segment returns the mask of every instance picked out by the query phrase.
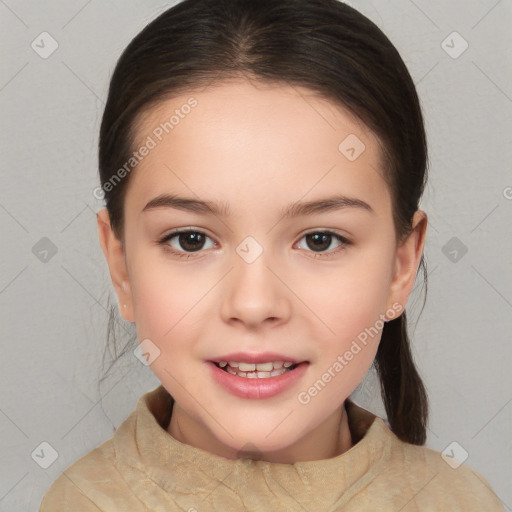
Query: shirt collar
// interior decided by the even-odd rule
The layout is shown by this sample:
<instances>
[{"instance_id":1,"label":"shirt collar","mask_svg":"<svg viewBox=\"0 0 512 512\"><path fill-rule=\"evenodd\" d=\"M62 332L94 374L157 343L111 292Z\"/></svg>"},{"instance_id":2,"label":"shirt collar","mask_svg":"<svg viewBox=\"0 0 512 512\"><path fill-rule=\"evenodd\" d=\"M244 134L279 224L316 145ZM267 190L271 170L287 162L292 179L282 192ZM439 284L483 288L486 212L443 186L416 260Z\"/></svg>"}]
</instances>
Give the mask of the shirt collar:
<instances>
[{"instance_id":1,"label":"shirt collar","mask_svg":"<svg viewBox=\"0 0 512 512\"><path fill-rule=\"evenodd\" d=\"M286 464L247 459L230 460L178 441L166 431L172 412L174 400L164 387L161 385L139 398L135 411L121 424L114 434L115 464L132 489L141 499L149 493L149 487L156 485L159 492L187 496L192 492L197 503L205 506L208 502L211 510L217 510L211 500L226 499L230 496L235 500L264 499L265 495L273 496L277 494L290 501L302 504L307 510L318 505L318 489L322 490L322 503L333 504L346 492L368 484L381 470L390 456L394 435L381 418L364 409L348 399L345 403L353 446L341 455L327 459Z\"/></svg>"}]
</instances>

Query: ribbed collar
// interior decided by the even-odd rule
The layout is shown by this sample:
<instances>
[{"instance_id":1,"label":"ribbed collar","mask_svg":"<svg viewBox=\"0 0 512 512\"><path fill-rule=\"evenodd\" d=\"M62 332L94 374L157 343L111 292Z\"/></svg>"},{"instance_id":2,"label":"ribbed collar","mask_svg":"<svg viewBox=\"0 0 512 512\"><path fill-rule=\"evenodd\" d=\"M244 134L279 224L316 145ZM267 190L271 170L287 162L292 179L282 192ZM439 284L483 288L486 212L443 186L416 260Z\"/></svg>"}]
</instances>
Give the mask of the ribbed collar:
<instances>
[{"instance_id":1,"label":"ribbed collar","mask_svg":"<svg viewBox=\"0 0 512 512\"><path fill-rule=\"evenodd\" d=\"M220 503L244 503L249 509L257 504L274 503L288 503L291 508L299 503L308 510L314 510L319 503L325 505L337 503L341 496L345 499L365 488L380 471L389 459L393 443L399 442L381 418L364 409L348 399L345 403L353 445L349 450L333 458L288 464L246 459L233 460L224 458L176 440L166 430L170 420L174 399L161 385L139 398L135 411L117 429L113 438L116 456L115 465L140 500L147 504L155 503L167 493L176 502L193 495L195 503L209 504L211 510L216 510Z\"/></svg>"}]
</instances>

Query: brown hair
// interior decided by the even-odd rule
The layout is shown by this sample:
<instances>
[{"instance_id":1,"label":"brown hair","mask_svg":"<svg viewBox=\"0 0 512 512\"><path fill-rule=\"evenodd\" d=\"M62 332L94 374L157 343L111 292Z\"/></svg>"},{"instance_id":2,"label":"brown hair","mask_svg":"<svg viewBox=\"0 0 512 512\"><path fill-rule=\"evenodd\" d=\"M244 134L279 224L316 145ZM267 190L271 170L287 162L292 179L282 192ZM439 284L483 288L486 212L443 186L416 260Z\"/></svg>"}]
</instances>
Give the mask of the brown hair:
<instances>
[{"instance_id":1,"label":"brown hair","mask_svg":"<svg viewBox=\"0 0 512 512\"><path fill-rule=\"evenodd\" d=\"M412 217L417 209L427 179L427 144L420 104L411 76L395 47L376 25L356 10L336 0L184 0L161 14L141 31L124 50L114 70L100 129L99 146L99 173L112 228L122 242L123 238L123 205L129 174L110 188L105 186L134 151L137 124L141 115L159 102L181 93L230 78L244 76L263 82L272 82L303 86L346 108L371 129L380 141L384 174L392 197L394 226L399 241L410 233ZM400 439L418 445L425 444L428 407L426 391L413 362L404 311L401 316L386 323L374 363L380 379L382 396L390 426ZM426 286L426 269L423 255L420 262ZM111 310L109 337L114 322Z\"/></svg>"}]
</instances>

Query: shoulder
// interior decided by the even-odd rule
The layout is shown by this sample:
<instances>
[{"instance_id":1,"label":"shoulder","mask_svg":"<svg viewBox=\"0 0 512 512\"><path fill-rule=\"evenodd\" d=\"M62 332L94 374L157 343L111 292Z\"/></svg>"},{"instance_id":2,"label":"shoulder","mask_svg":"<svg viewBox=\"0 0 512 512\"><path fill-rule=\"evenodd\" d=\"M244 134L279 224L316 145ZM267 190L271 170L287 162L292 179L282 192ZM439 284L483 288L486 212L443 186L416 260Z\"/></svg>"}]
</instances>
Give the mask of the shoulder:
<instances>
[{"instance_id":1,"label":"shoulder","mask_svg":"<svg viewBox=\"0 0 512 512\"><path fill-rule=\"evenodd\" d=\"M351 401L347 400L347 409L351 431L355 440L366 438L366 445L371 447L370 456L375 463L366 476L371 481L359 503L366 504L367 500L376 499L382 505L381 509L398 510L405 512L414 512L440 510L450 510L450 512L466 512L475 511L504 512L504 507L485 478L469 466L457 462L457 454L451 451L444 455L433 449L408 443L399 439L383 419Z\"/></svg>"},{"instance_id":2,"label":"shoulder","mask_svg":"<svg viewBox=\"0 0 512 512\"><path fill-rule=\"evenodd\" d=\"M44 496L40 506L39 512L98 512L98 510L108 510L112 512L120 510L140 511L141 502L131 503L133 498L129 487L122 477L117 468L115 462L114 444L113 438L106 441L98 447L91 451L64 470L52 484Z\"/></svg>"},{"instance_id":3,"label":"shoulder","mask_svg":"<svg viewBox=\"0 0 512 512\"><path fill-rule=\"evenodd\" d=\"M504 507L485 478L467 465L457 463L455 459L432 449L403 442L394 435L391 458L390 469L395 475L401 475L397 480L402 482L397 487L397 491L408 496L410 501L404 506L403 512L410 510L433 510L440 506L447 510L454 511L504 511Z\"/></svg>"},{"instance_id":4,"label":"shoulder","mask_svg":"<svg viewBox=\"0 0 512 512\"><path fill-rule=\"evenodd\" d=\"M89 484L91 477L96 480L100 475L103 480L105 470L110 464L112 453L112 440L110 439L75 462L60 474L50 487L44 496L40 508L40 512L75 510L84 511L97 511L98 509L88 496Z\"/></svg>"}]
</instances>

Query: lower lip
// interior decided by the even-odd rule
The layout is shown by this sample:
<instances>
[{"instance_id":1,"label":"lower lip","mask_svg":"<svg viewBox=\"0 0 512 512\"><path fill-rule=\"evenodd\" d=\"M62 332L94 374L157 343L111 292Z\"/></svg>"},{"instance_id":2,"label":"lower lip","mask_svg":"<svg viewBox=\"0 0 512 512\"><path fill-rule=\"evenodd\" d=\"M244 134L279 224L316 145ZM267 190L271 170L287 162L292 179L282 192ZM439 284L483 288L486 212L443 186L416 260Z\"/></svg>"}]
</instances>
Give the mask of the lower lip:
<instances>
[{"instance_id":1,"label":"lower lip","mask_svg":"<svg viewBox=\"0 0 512 512\"><path fill-rule=\"evenodd\" d=\"M208 361L209 366L211 367L214 380L232 394L241 398L252 399L263 399L275 396L289 388L303 376L307 370L308 362L300 363L295 369L278 376L265 378L246 378L231 374L218 367L215 363Z\"/></svg>"}]
</instances>

